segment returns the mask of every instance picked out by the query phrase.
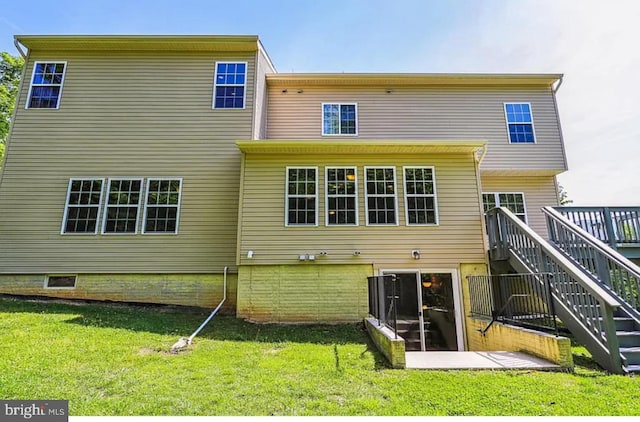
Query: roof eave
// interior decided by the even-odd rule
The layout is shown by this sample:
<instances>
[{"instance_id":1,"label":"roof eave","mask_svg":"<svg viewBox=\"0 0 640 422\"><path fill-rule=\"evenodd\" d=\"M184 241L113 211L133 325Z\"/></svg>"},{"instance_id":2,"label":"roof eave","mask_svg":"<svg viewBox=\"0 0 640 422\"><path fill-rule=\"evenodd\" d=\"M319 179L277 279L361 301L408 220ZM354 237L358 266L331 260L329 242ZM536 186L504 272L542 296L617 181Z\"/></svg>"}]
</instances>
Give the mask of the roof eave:
<instances>
[{"instance_id":1,"label":"roof eave","mask_svg":"<svg viewBox=\"0 0 640 422\"><path fill-rule=\"evenodd\" d=\"M298 74L290 73L284 73L267 75L267 83L272 86L290 86L294 83L296 86L367 85L402 86L429 85L510 85L551 86L562 78L563 74L488 74L454 73L348 73L302 73Z\"/></svg>"},{"instance_id":2,"label":"roof eave","mask_svg":"<svg viewBox=\"0 0 640 422\"><path fill-rule=\"evenodd\" d=\"M232 35L104 35L15 35L14 39L30 50L99 51L115 50L124 51L165 51L169 50L190 51L257 51L259 40L258 36Z\"/></svg>"}]
</instances>

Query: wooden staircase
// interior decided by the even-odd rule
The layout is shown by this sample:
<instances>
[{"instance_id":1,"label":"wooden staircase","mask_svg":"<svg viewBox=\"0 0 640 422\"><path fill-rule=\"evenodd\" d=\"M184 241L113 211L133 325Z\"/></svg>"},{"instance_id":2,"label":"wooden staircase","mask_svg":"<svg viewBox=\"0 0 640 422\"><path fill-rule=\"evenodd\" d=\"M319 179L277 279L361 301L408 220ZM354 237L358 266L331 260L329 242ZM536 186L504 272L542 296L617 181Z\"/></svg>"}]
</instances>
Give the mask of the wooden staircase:
<instances>
[{"instance_id":1,"label":"wooden staircase","mask_svg":"<svg viewBox=\"0 0 640 422\"><path fill-rule=\"evenodd\" d=\"M552 296L557 314L576 339L586 347L601 366L614 373L627 373L640 372L640 269L621 255L567 220L554 210L547 207L542 210L547 216L550 241L546 241L504 207L487 212L487 220L492 268L504 268L506 264L518 272L538 273L552 273Z\"/></svg>"}]
</instances>

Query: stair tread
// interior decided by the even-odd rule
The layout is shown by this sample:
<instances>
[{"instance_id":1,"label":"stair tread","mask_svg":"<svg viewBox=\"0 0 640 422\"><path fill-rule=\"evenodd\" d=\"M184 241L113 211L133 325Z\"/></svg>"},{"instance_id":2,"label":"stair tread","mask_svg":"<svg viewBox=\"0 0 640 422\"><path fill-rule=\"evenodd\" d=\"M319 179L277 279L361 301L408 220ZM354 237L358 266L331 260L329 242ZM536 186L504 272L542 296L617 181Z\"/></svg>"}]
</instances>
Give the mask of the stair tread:
<instances>
[{"instance_id":1,"label":"stair tread","mask_svg":"<svg viewBox=\"0 0 640 422\"><path fill-rule=\"evenodd\" d=\"M640 365L629 365L624 368L629 372L640 372Z\"/></svg>"},{"instance_id":2,"label":"stair tread","mask_svg":"<svg viewBox=\"0 0 640 422\"><path fill-rule=\"evenodd\" d=\"M619 336L640 336L640 331L616 331L616 335Z\"/></svg>"}]
</instances>

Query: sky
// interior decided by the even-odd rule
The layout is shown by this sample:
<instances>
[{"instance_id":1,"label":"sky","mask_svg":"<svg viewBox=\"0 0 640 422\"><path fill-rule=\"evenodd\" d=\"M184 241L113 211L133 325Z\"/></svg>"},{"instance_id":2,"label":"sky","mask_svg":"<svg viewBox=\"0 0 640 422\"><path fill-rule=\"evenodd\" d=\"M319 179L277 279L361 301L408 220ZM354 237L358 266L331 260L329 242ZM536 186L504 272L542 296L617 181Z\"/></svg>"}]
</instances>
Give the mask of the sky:
<instances>
[{"instance_id":1,"label":"sky","mask_svg":"<svg viewBox=\"0 0 640 422\"><path fill-rule=\"evenodd\" d=\"M17 34L258 34L279 72L365 72L564 73L564 78L557 97L569 169L557 178L576 205L640 205L640 6L640 0L489 0L483 1L465 0L327 0L317 1L301 0L163 1L110 0L76 1L65 0L51 1L32 0L6 3L0 10L0 50L16 53L12 38Z\"/></svg>"}]
</instances>

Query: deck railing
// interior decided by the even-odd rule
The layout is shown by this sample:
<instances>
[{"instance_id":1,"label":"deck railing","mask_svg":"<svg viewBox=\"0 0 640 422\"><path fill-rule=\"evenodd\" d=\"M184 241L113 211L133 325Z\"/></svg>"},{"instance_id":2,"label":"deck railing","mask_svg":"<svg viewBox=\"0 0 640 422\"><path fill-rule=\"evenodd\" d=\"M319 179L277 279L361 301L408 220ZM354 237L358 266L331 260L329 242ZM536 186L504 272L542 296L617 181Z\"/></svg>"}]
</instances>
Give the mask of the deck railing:
<instances>
[{"instance_id":1,"label":"deck railing","mask_svg":"<svg viewBox=\"0 0 640 422\"><path fill-rule=\"evenodd\" d=\"M392 274L388 275L376 276L368 277L368 292L369 314L378 320L378 324L386 326L393 331L397 340L397 304L396 281L396 276Z\"/></svg>"},{"instance_id":2,"label":"deck railing","mask_svg":"<svg viewBox=\"0 0 640 422\"><path fill-rule=\"evenodd\" d=\"M490 255L492 260L508 260L518 272L549 273L553 276L552 291L556 311L561 320L590 351L598 363L612 372L622 373L622 365L613 313L621 304L602 287L591 279L579 268L507 209L500 206L487 212Z\"/></svg>"},{"instance_id":3,"label":"deck railing","mask_svg":"<svg viewBox=\"0 0 640 422\"><path fill-rule=\"evenodd\" d=\"M591 234L571 222L556 209L544 206L543 211L546 217L550 240L573 261L587 272L595 281L603 284L625 302L621 304L628 311L636 315L640 320L640 268L627 259L619 253L603 244Z\"/></svg>"},{"instance_id":4,"label":"deck railing","mask_svg":"<svg viewBox=\"0 0 640 422\"><path fill-rule=\"evenodd\" d=\"M554 207L555 210L571 222L601 241L608 244L614 248L631 244L636 244L640 245L640 207Z\"/></svg>"}]
</instances>

